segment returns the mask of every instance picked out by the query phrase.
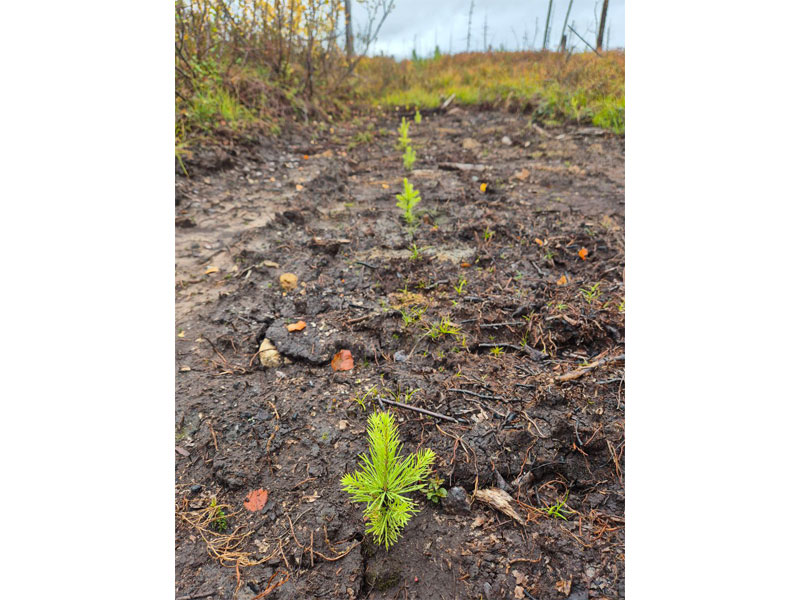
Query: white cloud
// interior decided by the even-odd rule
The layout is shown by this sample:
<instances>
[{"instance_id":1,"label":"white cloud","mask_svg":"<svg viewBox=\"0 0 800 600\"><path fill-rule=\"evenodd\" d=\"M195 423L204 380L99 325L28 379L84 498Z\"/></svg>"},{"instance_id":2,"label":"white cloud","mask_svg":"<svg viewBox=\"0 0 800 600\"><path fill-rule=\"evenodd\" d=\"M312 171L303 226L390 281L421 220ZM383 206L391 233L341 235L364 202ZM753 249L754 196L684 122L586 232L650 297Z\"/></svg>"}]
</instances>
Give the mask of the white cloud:
<instances>
[{"instance_id":1,"label":"white cloud","mask_svg":"<svg viewBox=\"0 0 800 600\"><path fill-rule=\"evenodd\" d=\"M396 7L386 20L371 54L381 52L399 57L408 57L415 48L418 55L427 56L432 54L436 45L444 52L461 52L466 50L470 0L395 0ZM486 25L486 44L496 49L541 49L549 0L476 0L472 20L470 50L484 50L484 22ZM580 35L593 45L596 40L596 29L602 6L602 0L573 0L569 21ZM624 0L610 0L605 29L610 33L610 47L624 47L625 33L625 19ZM554 49L558 45L569 0L553 0L548 48ZM569 44L579 51L585 49L585 45L567 29ZM353 2L356 25L363 23L364 13L358 2Z\"/></svg>"}]
</instances>

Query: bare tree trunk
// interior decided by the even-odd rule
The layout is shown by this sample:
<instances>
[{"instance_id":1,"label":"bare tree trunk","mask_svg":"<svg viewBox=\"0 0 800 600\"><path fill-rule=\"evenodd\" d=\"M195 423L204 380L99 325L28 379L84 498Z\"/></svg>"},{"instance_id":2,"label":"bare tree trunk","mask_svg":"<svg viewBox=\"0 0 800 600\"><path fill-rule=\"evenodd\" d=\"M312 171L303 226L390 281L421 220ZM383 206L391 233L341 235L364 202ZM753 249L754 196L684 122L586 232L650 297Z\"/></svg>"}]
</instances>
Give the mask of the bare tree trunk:
<instances>
[{"instance_id":1,"label":"bare tree trunk","mask_svg":"<svg viewBox=\"0 0 800 600\"><path fill-rule=\"evenodd\" d=\"M608 0L604 0L602 10L598 33L597 42L597 49L598 51L602 50L603 42L603 36L605 27L608 5Z\"/></svg>"},{"instance_id":2,"label":"bare tree trunk","mask_svg":"<svg viewBox=\"0 0 800 600\"><path fill-rule=\"evenodd\" d=\"M351 1L353 0L344 0L345 16L345 28L346 50L348 62L352 60L354 52L353 39L352 14Z\"/></svg>"},{"instance_id":3,"label":"bare tree trunk","mask_svg":"<svg viewBox=\"0 0 800 600\"><path fill-rule=\"evenodd\" d=\"M468 53L470 49L471 27L472 17L474 9L474 0L472 0L470 6L468 19L468 23L467 44L466 50Z\"/></svg>"},{"instance_id":4,"label":"bare tree trunk","mask_svg":"<svg viewBox=\"0 0 800 600\"><path fill-rule=\"evenodd\" d=\"M546 20L544 35L543 45L542 50L546 50L548 41L550 20L553 0L549 0L548 9Z\"/></svg>"},{"instance_id":5,"label":"bare tree trunk","mask_svg":"<svg viewBox=\"0 0 800 600\"><path fill-rule=\"evenodd\" d=\"M483 34L484 48L484 52L487 52L488 47L487 43L488 23L488 19L487 14L485 11L484 21Z\"/></svg>"},{"instance_id":6,"label":"bare tree trunk","mask_svg":"<svg viewBox=\"0 0 800 600\"><path fill-rule=\"evenodd\" d=\"M573 0L570 0L565 18L561 36L561 52L565 51L566 47L566 32L568 20L571 10L573 4Z\"/></svg>"}]
</instances>

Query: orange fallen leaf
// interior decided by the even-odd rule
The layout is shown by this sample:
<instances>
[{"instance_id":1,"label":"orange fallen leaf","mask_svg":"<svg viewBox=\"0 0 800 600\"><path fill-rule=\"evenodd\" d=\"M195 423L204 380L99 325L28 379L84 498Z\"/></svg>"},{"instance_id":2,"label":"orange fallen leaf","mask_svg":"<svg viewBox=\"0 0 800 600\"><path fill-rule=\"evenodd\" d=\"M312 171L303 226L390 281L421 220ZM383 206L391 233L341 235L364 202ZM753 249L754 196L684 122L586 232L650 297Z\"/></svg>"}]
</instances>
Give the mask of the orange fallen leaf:
<instances>
[{"instance_id":1,"label":"orange fallen leaf","mask_svg":"<svg viewBox=\"0 0 800 600\"><path fill-rule=\"evenodd\" d=\"M382 184L381 184L383 189L388 189L389 187L389 185L385 183L384 183Z\"/></svg>"},{"instance_id":2,"label":"orange fallen leaf","mask_svg":"<svg viewBox=\"0 0 800 600\"><path fill-rule=\"evenodd\" d=\"M350 351L345 349L346 350L341 350L334 355L331 363L333 371L344 371L354 369L354 364L353 359Z\"/></svg>"},{"instance_id":3,"label":"orange fallen leaf","mask_svg":"<svg viewBox=\"0 0 800 600\"><path fill-rule=\"evenodd\" d=\"M298 321L298 322L287 325L287 327L288 331L292 332L293 331L299 331L303 330L306 326L306 324L303 320Z\"/></svg>"},{"instance_id":4,"label":"orange fallen leaf","mask_svg":"<svg viewBox=\"0 0 800 600\"><path fill-rule=\"evenodd\" d=\"M562 275L558 280L556 283L558 284L556 285L564 285L567 283L567 279L565 275Z\"/></svg>"},{"instance_id":5,"label":"orange fallen leaf","mask_svg":"<svg viewBox=\"0 0 800 600\"><path fill-rule=\"evenodd\" d=\"M487 183L481 183L480 188L481 193L485 193L487 188Z\"/></svg>"},{"instance_id":6,"label":"orange fallen leaf","mask_svg":"<svg viewBox=\"0 0 800 600\"><path fill-rule=\"evenodd\" d=\"M589 251L584 247L583 247L579 250L578 255L582 260L586 260L586 258L588 255Z\"/></svg>"},{"instance_id":7,"label":"orange fallen leaf","mask_svg":"<svg viewBox=\"0 0 800 600\"><path fill-rule=\"evenodd\" d=\"M471 266L470 263L466 262L462 262L461 265L462 268L467 268Z\"/></svg>"},{"instance_id":8,"label":"orange fallen leaf","mask_svg":"<svg viewBox=\"0 0 800 600\"><path fill-rule=\"evenodd\" d=\"M257 512L264 508L269 495L269 491L264 489L257 489L249 492L244 502L244 507L251 512Z\"/></svg>"},{"instance_id":9,"label":"orange fallen leaf","mask_svg":"<svg viewBox=\"0 0 800 600\"><path fill-rule=\"evenodd\" d=\"M537 238L535 238L535 241L539 246L543 246L544 244L544 243L541 239Z\"/></svg>"},{"instance_id":10,"label":"orange fallen leaf","mask_svg":"<svg viewBox=\"0 0 800 600\"><path fill-rule=\"evenodd\" d=\"M309 155L303 155L303 159L306 160L310 159L309 158Z\"/></svg>"},{"instance_id":11,"label":"orange fallen leaf","mask_svg":"<svg viewBox=\"0 0 800 600\"><path fill-rule=\"evenodd\" d=\"M296 190L298 191L302 191L303 190L303 186L301 184L297 184L296 186Z\"/></svg>"}]
</instances>

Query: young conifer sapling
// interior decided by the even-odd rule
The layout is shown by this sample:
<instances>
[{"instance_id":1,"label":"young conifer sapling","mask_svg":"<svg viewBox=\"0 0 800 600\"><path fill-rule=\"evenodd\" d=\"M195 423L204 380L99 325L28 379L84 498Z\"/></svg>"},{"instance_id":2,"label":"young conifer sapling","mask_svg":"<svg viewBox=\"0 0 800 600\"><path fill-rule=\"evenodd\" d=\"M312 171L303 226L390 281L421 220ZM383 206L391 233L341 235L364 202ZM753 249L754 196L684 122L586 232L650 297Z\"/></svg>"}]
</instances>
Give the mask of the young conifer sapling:
<instances>
[{"instance_id":1,"label":"young conifer sapling","mask_svg":"<svg viewBox=\"0 0 800 600\"><path fill-rule=\"evenodd\" d=\"M403 149L410 144L410 140L408 136L409 132L410 124L404 116L398 129L398 148Z\"/></svg>"},{"instance_id":2,"label":"young conifer sapling","mask_svg":"<svg viewBox=\"0 0 800 600\"><path fill-rule=\"evenodd\" d=\"M402 447L393 415L388 412L379 411L369 415L367 431L370 453L360 455L361 462L359 470L342 478L341 482L343 489L351 496L351 501L367 503L363 513L368 523L366 531L372 534L377 543L385 545L386 549L396 542L409 519L420 510L417 504L406 495L424 488L435 457L433 450L425 449L401 459L400 454Z\"/></svg>"},{"instance_id":3,"label":"young conifer sapling","mask_svg":"<svg viewBox=\"0 0 800 600\"><path fill-rule=\"evenodd\" d=\"M402 194L396 194L396 198L398 201L396 205L404 211L404 218L409 225L412 224L415 218L413 211L414 206L420 201L420 195L419 191L414 189L413 184L409 183L407 178L404 178L403 182L404 188Z\"/></svg>"},{"instance_id":4,"label":"young conifer sapling","mask_svg":"<svg viewBox=\"0 0 800 600\"><path fill-rule=\"evenodd\" d=\"M403 155L403 163L405 170L411 171L416 160L416 152L410 144L405 147L405 151Z\"/></svg>"}]
</instances>

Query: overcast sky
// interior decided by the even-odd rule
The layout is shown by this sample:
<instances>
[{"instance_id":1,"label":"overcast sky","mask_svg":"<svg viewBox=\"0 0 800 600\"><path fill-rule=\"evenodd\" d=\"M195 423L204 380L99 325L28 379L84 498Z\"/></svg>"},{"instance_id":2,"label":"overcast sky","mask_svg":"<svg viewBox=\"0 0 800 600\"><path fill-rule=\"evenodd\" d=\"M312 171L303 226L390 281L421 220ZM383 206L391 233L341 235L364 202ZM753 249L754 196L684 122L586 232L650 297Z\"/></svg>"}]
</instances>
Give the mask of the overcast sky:
<instances>
[{"instance_id":1,"label":"overcast sky","mask_svg":"<svg viewBox=\"0 0 800 600\"><path fill-rule=\"evenodd\" d=\"M385 21L377 42L370 54L382 52L400 58L409 56L414 48L419 56L431 56L437 43L442 52L464 52L467 48L468 14L471 0L395 0L395 8ZM541 49L549 0L475 0L470 47L473 51L484 49L484 21L487 29L486 44L498 50L502 45L506 50L529 49ZM579 34L592 44L596 42L596 33L603 0L573 0L569 22ZM610 32L609 47L624 48L625 30L624 0L610 0L605 30ZM558 46L569 0L553 0L548 48L554 49ZM567 29L568 46L574 46L577 52L586 49L585 45ZM353 1L356 29L363 23L364 12L358 1Z\"/></svg>"}]
</instances>

